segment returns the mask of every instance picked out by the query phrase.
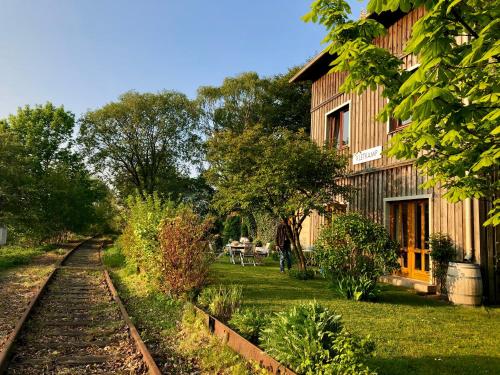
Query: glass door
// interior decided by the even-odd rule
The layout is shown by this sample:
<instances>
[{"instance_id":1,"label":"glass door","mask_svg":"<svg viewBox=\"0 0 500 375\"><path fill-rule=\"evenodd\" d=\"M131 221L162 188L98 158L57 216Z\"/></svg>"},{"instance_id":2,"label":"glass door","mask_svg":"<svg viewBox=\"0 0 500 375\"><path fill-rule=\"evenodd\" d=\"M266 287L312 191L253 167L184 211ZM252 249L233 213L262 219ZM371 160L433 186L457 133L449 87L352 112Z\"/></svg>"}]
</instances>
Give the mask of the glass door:
<instances>
[{"instance_id":1,"label":"glass door","mask_svg":"<svg viewBox=\"0 0 500 375\"><path fill-rule=\"evenodd\" d=\"M419 200L399 201L390 203L390 236L400 244L400 248L399 253L401 269L400 274L403 276L428 282L430 278L429 235L429 203L427 199Z\"/></svg>"},{"instance_id":2,"label":"glass door","mask_svg":"<svg viewBox=\"0 0 500 375\"><path fill-rule=\"evenodd\" d=\"M413 230L413 259L412 274L410 277L424 281L430 281L429 273L430 271L430 260L429 237L429 204L428 200L421 200L412 202Z\"/></svg>"}]
</instances>

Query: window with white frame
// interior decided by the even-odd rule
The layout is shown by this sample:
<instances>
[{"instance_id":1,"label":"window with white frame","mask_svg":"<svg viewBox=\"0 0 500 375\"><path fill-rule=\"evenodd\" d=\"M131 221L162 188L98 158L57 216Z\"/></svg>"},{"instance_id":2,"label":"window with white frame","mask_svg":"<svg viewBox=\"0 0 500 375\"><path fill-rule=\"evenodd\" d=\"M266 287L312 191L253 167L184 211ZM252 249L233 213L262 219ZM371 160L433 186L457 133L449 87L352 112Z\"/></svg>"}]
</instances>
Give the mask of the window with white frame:
<instances>
[{"instance_id":1,"label":"window with white frame","mask_svg":"<svg viewBox=\"0 0 500 375\"><path fill-rule=\"evenodd\" d=\"M350 127L349 104L348 104L328 114L326 120L326 142L329 147L334 147L338 149L344 148L349 145L350 133Z\"/></svg>"}]
</instances>

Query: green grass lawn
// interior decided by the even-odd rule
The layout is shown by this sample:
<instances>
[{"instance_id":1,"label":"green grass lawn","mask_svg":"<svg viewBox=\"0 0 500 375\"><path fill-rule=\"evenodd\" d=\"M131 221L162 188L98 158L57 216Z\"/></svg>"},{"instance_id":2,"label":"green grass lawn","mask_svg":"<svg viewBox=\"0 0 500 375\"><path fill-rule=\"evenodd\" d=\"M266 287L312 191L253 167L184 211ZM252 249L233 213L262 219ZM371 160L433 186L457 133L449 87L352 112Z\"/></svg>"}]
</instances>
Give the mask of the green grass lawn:
<instances>
[{"instance_id":1,"label":"green grass lawn","mask_svg":"<svg viewBox=\"0 0 500 375\"><path fill-rule=\"evenodd\" d=\"M10 246L0 247L0 272L7 269L15 267L20 265L27 264L36 256L41 255L47 251L54 250L58 246L48 246L28 247L13 245Z\"/></svg>"},{"instance_id":2,"label":"green grass lawn","mask_svg":"<svg viewBox=\"0 0 500 375\"><path fill-rule=\"evenodd\" d=\"M305 281L299 281L279 272L278 262L269 260L262 266L255 267L230 264L227 258L221 258L212 266L211 283L240 284L244 287L244 306L255 306L264 311L279 311L299 303L314 300L327 306L343 316L343 322L350 331L360 335L370 335L376 344L375 356L368 365L382 374L500 374L500 308L473 308L457 307L426 297L419 296L408 290L388 285L382 285L382 292L378 302L356 302L345 300L331 288L328 281L321 278Z\"/></svg>"}]
</instances>

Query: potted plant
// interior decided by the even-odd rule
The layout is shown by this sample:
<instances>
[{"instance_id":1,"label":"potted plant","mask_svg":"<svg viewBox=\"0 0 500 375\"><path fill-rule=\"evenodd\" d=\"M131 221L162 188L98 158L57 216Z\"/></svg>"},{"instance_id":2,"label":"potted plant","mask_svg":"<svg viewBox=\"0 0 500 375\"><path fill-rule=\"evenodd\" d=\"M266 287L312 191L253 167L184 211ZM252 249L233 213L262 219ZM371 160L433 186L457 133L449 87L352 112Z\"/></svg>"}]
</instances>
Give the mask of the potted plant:
<instances>
[{"instance_id":1,"label":"potted plant","mask_svg":"<svg viewBox=\"0 0 500 375\"><path fill-rule=\"evenodd\" d=\"M430 246L431 250L430 255L433 261L433 276L439 288L440 294L444 295L447 294L446 281L449 263L451 261L455 258L456 252L454 245L451 239L447 234L439 233L435 233L430 236Z\"/></svg>"}]
</instances>

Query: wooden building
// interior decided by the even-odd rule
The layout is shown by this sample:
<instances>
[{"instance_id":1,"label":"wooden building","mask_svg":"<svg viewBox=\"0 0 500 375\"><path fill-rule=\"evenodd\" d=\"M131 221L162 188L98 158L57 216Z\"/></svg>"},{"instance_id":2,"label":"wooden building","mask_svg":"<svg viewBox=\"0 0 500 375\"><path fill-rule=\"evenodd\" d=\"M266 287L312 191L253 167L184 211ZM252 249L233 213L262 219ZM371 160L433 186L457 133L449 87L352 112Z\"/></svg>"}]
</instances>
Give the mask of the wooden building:
<instances>
[{"instance_id":1,"label":"wooden building","mask_svg":"<svg viewBox=\"0 0 500 375\"><path fill-rule=\"evenodd\" d=\"M406 278L432 284L428 239L432 232L448 233L456 244L458 261L468 258L481 266L484 296L489 303L500 303L500 255L497 243L500 230L482 227L488 209L488 203L474 199L455 204L450 203L441 197L443 192L437 188L424 190L419 187L426 179L419 174L413 162L388 157L382 153L392 136L406 126L412 119L403 122L391 121L385 124L374 119L385 104L380 88L376 91L368 91L361 95L340 92L339 88L345 78L345 73L328 73L329 65L333 58L328 52L323 52L306 64L290 82L312 81L311 125L311 137L319 144L329 143L350 156L350 170L349 181L358 191L353 201L346 204L345 209L359 211L375 221L384 224L394 237L402 244L401 273ZM423 9L416 9L407 14L399 12L371 15L388 28L388 34L375 40L378 45L388 49L401 58L406 69L411 70L418 67L417 57L403 53L405 44L409 38L413 23L423 15ZM313 214L304 224L301 236L302 243L306 246L313 244L326 218Z\"/></svg>"}]
</instances>

